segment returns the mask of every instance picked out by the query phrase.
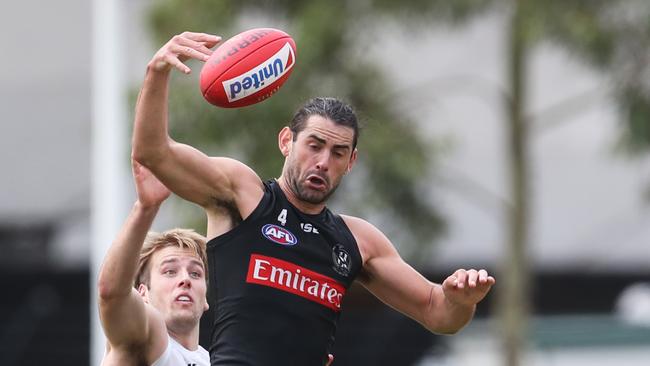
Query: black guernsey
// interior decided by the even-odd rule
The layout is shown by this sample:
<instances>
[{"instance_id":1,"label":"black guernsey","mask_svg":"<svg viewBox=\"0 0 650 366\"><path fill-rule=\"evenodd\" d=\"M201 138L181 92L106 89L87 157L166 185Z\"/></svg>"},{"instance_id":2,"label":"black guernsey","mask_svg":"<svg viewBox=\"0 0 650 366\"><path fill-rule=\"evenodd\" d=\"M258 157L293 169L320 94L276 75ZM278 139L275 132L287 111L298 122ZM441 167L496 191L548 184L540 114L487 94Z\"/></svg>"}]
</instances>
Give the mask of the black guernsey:
<instances>
[{"instance_id":1,"label":"black guernsey","mask_svg":"<svg viewBox=\"0 0 650 366\"><path fill-rule=\"evenodd\" d=\"M340 216L334 214L326 208L320 214L312 215L302 213L287 200L278 183L274 180L264 183L265 194L253 213L230 231L209 241L207 247L210 276L210 304L215 313L210 350L212 366L274 366L311 366L324 365L332 349L342 298L361 268L361 257L354 237Z\"/></svg>"}]
</instances>

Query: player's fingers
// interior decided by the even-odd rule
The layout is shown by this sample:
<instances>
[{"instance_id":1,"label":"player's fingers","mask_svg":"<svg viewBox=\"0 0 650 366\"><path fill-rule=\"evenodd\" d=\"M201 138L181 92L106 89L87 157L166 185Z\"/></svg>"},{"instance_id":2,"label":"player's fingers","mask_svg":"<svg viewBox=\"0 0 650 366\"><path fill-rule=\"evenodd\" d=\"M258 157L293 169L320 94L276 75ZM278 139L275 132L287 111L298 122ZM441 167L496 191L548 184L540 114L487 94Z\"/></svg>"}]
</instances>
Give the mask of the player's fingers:
<instances>
[{"instance_id":1,"label":"player's fingers","mask_svg":"<svg viewBox=\"0 0 650 366\"><path fill-rule=\"evenodd\" d=\"M475 288L477 284L478 278L478 273L475 269L471 269L467 271L468 280L467 280L469 288Z\"/></svg>"},{"instance_id":2,"label":"player's fingers","mask_svg":"<svg viewBox=\"0 0 650 366\"><path fill-rule=\"evenodd\" d=\"M184 47L188 47L200 53L205 55L210 56L213 52L206 44L205 42L197 41L191 39L185 38L179 38L175 44Z\"/></svg>"},{"instance_id":3,"label":"player's fingers","mask_svg":"<svg viewBox=\"0 0 650 366\"><path fill-rule=\"evenodd\" d=\"M221 37L213 35L202 33L198 33L186 32L182 34L172 38L172 43L181 44L179 45L189 46L204 53L207 52L213 52L209 49L217 45L221 41Z\"/></svg>"},{"instance_id":4,"label":"player's fingers","mask_svg":"<svg viewBox=\"0 0 650 366\"><path fill-rule=\"evenodd\" d=\"M484 269L480 269L478 272L478 281L480 284L484 284L487 283L488 274L486 270Z\"/></svg>"},{"instance_id":5,"label":"player's fingers","mask_svg":"<svg viewBox=\"0 0 650 366\"><path fill-rule=\"evenodd\" d=\"M215 45L223 39L219 36L210 34L197 32L192 32L186 31L188 32L184 32L179 36L198 42L202 42L208 44L213 44L209 47L211 47Z\"/></svg>"},{"instance_id":6,"label":"player's fingers","mask_svg":"<svg viewBox=\"0 0 650 366\"><path fill-rule=\"evenodd\" d=\"M488 275L485 280L484 282L479 282L478 288L479 287L485 290L485 291L489 291L491 287L495 284L495 280L494 277Z\"/></svg>"},{"instance_id":7,"label":"player's fingers","mask_svg":"<svg viewBox=\"0 0 650 366\"><path fill-rule=\"evenodd\" d=\"M221 39L217 40L219 41L207 41L203 42L204 46L210 49L215 47L215 46L221 42Z\"/></svg>"},{"instance_id":8,"label":"player's fingers","mask_svg":"<svg viewBox=\"0 0 650 366\"><path fill-rule=\"evenodd\" d=\"M188 75L191 71L191 69L181 61L178 57L178 56L171 54L166 54L164 57L164 61L171 65L180 71Z\"/></svg>"},{"instance_id":9,"label":"player's fingers","mask_svg":"<svg viewBox=\"0 0 650 366\"><path fill-rule=\"evenodd\" d=\"M467 272L463 269L459 269L454 274L457 279L457 287L461 289L464 288L467 280Z\"/></svg>"},{"instance_id":10,"label":"player's fingers","mask_svg":"<svg viewBox=\"0 0 650 366\"><path fill-rule=\"evenodd\" d=\"M458 283L457 277L454 275L450 275L443 281L442 285L443 287L448 289L452 289L457 287Z\"/></svg>"},{"instance_id":11,"label":"player's fingers","mask_svg":"<svg viewBox=\"0 0 650 366\"><path fill-rule=\"evenodd\" d=\"M222 38L217 36L211 36L215 38L209 38L204 40L198 41L200 42L206 47L209 49L210 49L214 47L222 41Z\"/></svg>"},{"instance_id":12,"label":"player's fingers","mask_svg":"<svg viewBox=\"0 0 650 366\"><path fill-rule=\"evenodd\" d=\"M187 58L197 59L201 61L207 61L212 51L211 51L203 46L196 43L184 42L185 44L178 43L176 44L170 45L169 51L177 55L179 59L184 60L189 59Z\"/></svg>"}]
</instances>

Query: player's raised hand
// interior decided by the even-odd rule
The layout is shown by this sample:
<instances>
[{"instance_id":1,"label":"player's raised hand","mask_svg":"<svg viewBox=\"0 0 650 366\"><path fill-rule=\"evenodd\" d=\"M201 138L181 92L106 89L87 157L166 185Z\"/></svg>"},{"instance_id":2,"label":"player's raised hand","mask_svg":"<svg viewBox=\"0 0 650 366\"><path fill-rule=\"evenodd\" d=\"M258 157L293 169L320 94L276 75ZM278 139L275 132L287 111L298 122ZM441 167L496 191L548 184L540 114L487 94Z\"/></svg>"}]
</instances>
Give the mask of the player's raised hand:
<instances>
[{"instance_id":1,"label":"player's raised hand","mask_svg":"<svg viewBox=\"0 0 650 366\"><path fill-rule=\"evenodd\" d=\"M204 33L184 32L173 37L163 46L158 50L152 59L149 64L149 68L154 71L168 71L175 68L188 75L192 70L183 62L189 59L195 59L205 62L213 52L211 49L221 41L221 37L214 35Z\"/></svg>"},{"instance_id":2,"label":"player's raised hand","mask_svg":"<svg viewBox=\"0 0 650 366\"><path fill-rule=\"evenodd\" d=\"M136 161L132 159L132 170L136 188L137 197L140 204L145 207L157 206L170 196L171 193L168 188L161 183L148 169L140 164Z\"/></svg>"},{"instance_id":3,"label":"player's raised hand","mask_svg":"<svg viewBox=\"0 0 650 366\"><path fill-rule=\"evenodd\" d=\"M446 279L442 285L445 296L451 303L468 306L474 305L481 301L487 294L495 283L495 278L489 275L487 271L483 269L479 270L472 269L468 270L460 269Z\"/></svg>"}]
</instances>

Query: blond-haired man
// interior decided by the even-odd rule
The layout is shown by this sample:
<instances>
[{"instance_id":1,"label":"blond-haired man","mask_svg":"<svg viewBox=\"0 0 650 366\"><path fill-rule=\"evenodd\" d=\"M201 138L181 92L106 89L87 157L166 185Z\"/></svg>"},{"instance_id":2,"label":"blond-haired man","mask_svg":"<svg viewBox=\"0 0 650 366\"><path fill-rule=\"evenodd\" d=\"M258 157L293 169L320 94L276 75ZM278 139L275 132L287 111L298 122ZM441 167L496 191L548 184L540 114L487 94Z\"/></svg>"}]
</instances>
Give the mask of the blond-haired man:
<instances>
[{"instance_id":1,"label":"blond-haired man","mask_svg":"<svg viewBox=\"0 0 650 366\"><path fill-rule=\"evenodd\" d=\"M100 317L107 340L107 350L101 365L206 366L210 364L208 352L199 345L199 322L202 315L208 308L206 297L206 267L205 238L191 230L183 229L174 229L161 234L147 233L161 204L170 194L169 190L163 185L145 168L134 162L133 171L138 198L130 214L116 239L108 251L100 272L98 283Z\"/></svg>"}]
</instances>

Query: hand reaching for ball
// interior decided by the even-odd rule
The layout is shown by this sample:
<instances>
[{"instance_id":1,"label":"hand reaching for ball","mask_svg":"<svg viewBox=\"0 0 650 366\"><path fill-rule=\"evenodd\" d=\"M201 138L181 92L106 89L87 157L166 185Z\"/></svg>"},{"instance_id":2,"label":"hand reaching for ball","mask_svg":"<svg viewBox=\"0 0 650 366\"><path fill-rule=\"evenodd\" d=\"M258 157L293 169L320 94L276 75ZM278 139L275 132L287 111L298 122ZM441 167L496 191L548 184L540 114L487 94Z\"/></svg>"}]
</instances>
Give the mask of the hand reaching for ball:
<instances>
[{"instance_id":1,"label":"hand reaching for ball","mask_svg":"<svg viewBox=\"0 0 650 366\"><path fill-rule=\"evenodd\" d=\"M154 71L161 72L167 72L174 68L188 75L192 70L183 62L189 59L195 59L205 62L211 56L213 51L211 49L221 41L221 37L214 35L204 33L185 32L175 36L162 47L156 53L149 63L149 68Z\"/></svg>"}]
</instances>

